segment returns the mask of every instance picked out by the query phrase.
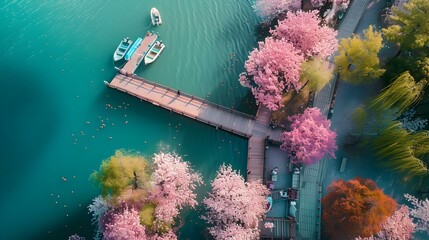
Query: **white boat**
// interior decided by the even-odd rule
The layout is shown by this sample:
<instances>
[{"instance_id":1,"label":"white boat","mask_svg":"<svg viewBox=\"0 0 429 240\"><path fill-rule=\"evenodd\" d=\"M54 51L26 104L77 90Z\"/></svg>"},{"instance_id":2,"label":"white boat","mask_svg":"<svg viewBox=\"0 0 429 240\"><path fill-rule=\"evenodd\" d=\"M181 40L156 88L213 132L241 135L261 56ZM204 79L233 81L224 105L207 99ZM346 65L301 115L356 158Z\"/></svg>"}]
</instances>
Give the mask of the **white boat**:
<instances>
[{"instance_id":1,"label":"white boat","mask_svg":"<svg viewBox=\"0 0 429 240\"><path fill-rule=\"evenodd\" d=\"M162 24L162 21L161 16L158 10L154 7L153 7L150 12L151 17L152 25L158 25Z\"/></svg>"},{"instance_id":2,"label":"white boat","mask_svg":"<svg viewBox=\"0 0 429 240\"><path fill-rule=\"evenodd\" d=\"M122 59L130 47L133 41L131 40L127 37L128 38L125 38L121 41L116 50L114 53L113 57L114 61L118 61Z\"/></svg>"},{"instance_id":3,"label":"white boat","mask_svg":"<svg viewBox=\"0 0 429 240\"><path fill-rule=\"evenodd\" d=\"M153 44L147 53L144 58L144 61L145 65L146 65L155 61L160 54L163 50L165 47L165 45L160 41L156 41L155 44Z\"/></svg>"}]
</instances>

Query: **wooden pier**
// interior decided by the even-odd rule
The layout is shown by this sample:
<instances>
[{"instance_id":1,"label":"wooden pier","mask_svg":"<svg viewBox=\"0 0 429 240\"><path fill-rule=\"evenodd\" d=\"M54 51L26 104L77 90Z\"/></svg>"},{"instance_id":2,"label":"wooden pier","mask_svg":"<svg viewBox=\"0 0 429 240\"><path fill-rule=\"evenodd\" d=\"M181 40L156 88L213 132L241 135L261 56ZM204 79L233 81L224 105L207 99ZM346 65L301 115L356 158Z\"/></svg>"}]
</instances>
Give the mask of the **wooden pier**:
<instances>
[{"instance_id":1,"label":"wooden pier","mask_svg":"<svg viewBox=\"0 0 429 240\"><path fill-rule=\"evenodd\" d=\"M196 120L212 126L218 129L224 130L249 139L248 144L248 156L247 169L251 172L247 177L247 181L263 179L263 170L265 155L265 140L269 139L273 141L280 142L280 138L281 134L280 130L274 130L269 127L269 123L271 116L271 111L264 107L259 108L256 117L246 114L237 111L182 92L147 80L134 75L127 76L119 72L107 86L124 92L154 105Z\"/></svg>"},{"instance_id":2,"label":"wooden pier","mask_svg":"<svg viewBox=\"0 0 429 240\"><path fill-rule=\"evenodd\" d=\"M145 55L150 48L155 42L158 36L159 35L148 32L144 38L143 39L140 45L133 54L132 56L124 66L119 71L124 74L128 75L132 75L135 71L141 62L144 58Z\"/></svg>"}]
</instances>

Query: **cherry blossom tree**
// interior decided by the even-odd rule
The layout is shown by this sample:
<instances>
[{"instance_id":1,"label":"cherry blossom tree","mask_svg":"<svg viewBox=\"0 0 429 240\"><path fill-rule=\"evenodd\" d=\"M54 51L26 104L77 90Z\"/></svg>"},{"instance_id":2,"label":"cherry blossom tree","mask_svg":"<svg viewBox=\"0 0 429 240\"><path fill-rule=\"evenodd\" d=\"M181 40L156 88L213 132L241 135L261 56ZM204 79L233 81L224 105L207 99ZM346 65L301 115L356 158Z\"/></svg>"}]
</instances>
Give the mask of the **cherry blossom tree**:
<instances>
[{"instance_id":1,"label":"cherry blossom tree","mask_svg":"<svg viewBox=\"0 0 429 240\"><path fill-rule=\"evenodd\" d=\"M407 240L412 238L412 234L415 229L415 225L410 217L410 212L408 206L402 205L398 210L382 224L381 223L382 227L381 231L374 236L363 238L359 237L354 240L383 240L387 239L392 240Z\"/></svg>"},{"instance_id":2,"label":"cherry blossom tree","mask_svg":"<svg viewBox=\"0 0 429 240\"><path fill-rule=\"evenodd\" d=\"M409 194L404 194L405 198L412 204L412 209L411 207L410 215L416 219L417 219L417 221L416 230L421 231L425 231L428 235L429 233L429 199L421 200L417 199L416 197Z\"/></svg>"},{"instance_id":3,"label":"cherry blossom tree","mask_svg":"<svg viewBox=\"0 0 429 240\"><path fill-rule=\"evenodd\" d=\"M140 224L140 221L138 211L132 208L128 208L127 206L122 206L115 209L110 210L104 214L102 218L103 232L103 239L108 240L137 240L146 239L145 227Z\"/></svg>"},{"instance_id":4,"label":"cherry blossom tree","mask_svg":"<svg viewBox=\"0 0 429 240\"><path fill-rule=\"evenodd\" d=\"M280 14L289 10L296 10L301 8L301 0L256 0L255 5L252 7L254 8L256 13L261 17L268 20L269 21L276 17Z\"/></svg>"},{"instance_id":5,"label":"cherry blossom tree","mask_svg":"<svg viewBox=\"0 0 429 240\"><path fill-rule=\"evenodd\" d=\"M292 43L294 47L302 52L306 58L318 55L323 58L330 56L338 48L337 31L327 26L320 25L321 21L318 16L319 11L312 11L308 12L300 11L295 12L297 13L289 12L288 11L286 19L279 22L275 29L270 31L274 38L279 39L284 39Z\"/></svg>"},{"instance_id":6,"label":"cherry blossom tree","mask_svg":"<svg viewBox=\"0 0 429 240\"><path fill-rule=\"evenodd\" d=\"M329 129L331 122L323 116L318 108L307 108L303 114L295 115L288 119L292 122L290 131L286 131L282 133L282 142L281 149L289 152L295 155L297 162L301 162L308 165L320 160L322 158L327 154L328 154L335 159L335 151L337 148L335 140L337 134Z\"/></svg>"},{"instance_id":7,"label":"cherry blossom tree","mask_svg":"<svg viewBox=\"0 0 429 240\"><path fill-rule=\"evenodd\" d=\"M93 222L98 228L95 239L138 239L161 240L177 240L175 233L177 229L173 222L178 216L181 209L187 206L193 207L197 205L195 190L197 186L203 183L200 174L193 172L188 162L183 161L181 157L174 153L159 153L154 155L152 165L141 156L125 154L118 150L109 160L103 162L99 172L94 173L94 180L99 181L103 194L95 198L88 208L93 218Z\"/></svg>"},{"instance_id":8,"label":"cherry blossom tree","mask_svg":"<svg viewBox=\"0 0 429 240\"><path fill-rule=\"evenodd\" d=\"M202 218L214 226L209 228L210 234L216 239L236 239L236 236L240 236L240 239L255 239L259 238L258 222L262 220L266 210L267 202L266 197L269 193L268 189L258 181L245 182L242 176L229 166L222 165L218 171L216 177L212 183L212 190L209 194L209 197L204 199L204 203L207 209L207 213Z\"/></svg>"},{"instance_id":9,"label":"cherry blossom tree","mask_svg":"<svg viewBox=\"0 0 429 240\"><path fill-rule=\"evenodd\" d=\"M382 239L389 239L396 240L411 239L413 233L415 228L415 225L410 217L410 212L408 206L403 205L396 211L395 211L394 215L388 218L386 222L382 223L382 228L381 232L377 234L377 238Z\"/></svg>"},{"instance_id":10,"label":"cherry blossom tree","mask_svg":"<svg viewBox=\"0 0 429 240\"><path fill-rule=\"evenodd\" d=\"M240 74L240 82L246 86L250 86L258 104L261 103L272 110L277 110L283 106L282 97L285 92L292 90L300 89L301 85L300 81L300 66L304 59L299 53L299 51L294 48L292 44L282 39L276 40L270 37L267 37L264 42L259 42L259 48L254 50L250 53L249 58L245 63L247 74Z\"/></svg>"},{"instance_id":11,"label":"cherry blossom tree","mask_svg":"<svg viewBox=\"0 0 429 240\"><path fill-rule=\"evenodd\" d=\"M155 211L155 215L158 221L170 224L173 223L173 219L179 214L179 210L186 206L195 207L197 204L195 191L195 187L203 183L200 173L193 172L188 162L184 161L181 157L175 154L160 152L162 153L155 154L153 159L155 170L153 174L154 189L151 193L155 203L157 204Z\"/></svg>"}]
</instances>

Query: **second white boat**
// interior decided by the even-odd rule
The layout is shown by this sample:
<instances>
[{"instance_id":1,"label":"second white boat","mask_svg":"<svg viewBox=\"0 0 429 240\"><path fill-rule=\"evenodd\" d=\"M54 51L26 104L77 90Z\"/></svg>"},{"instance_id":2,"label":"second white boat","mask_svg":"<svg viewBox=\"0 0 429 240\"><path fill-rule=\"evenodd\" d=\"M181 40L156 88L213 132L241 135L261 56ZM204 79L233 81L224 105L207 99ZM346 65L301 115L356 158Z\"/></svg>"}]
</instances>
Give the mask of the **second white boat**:
<instances>
[{"instance_id":1,"label":"second white boat","mask_svg":"<svg viewBox=\"0 0 429 240\"><path fill-rule=\"evenodd\" d=\"M151 17L152 25L158 25L162 24L162 21L161 16L158 10L154 7L153 7L150 12Z\"/></svg>"},{"instance_id":2,"label":"second white boat","mask_svg":"<svg viewBox=\"0 0 429 240\"><path fill-rule=\"evenodd\" d=\"M149 64L155 61L158 57L165 47L165 45L160 41L156 41L149 50L147 54L145 56L144 61L145 65Z\"/></svg>"}]
</instances>

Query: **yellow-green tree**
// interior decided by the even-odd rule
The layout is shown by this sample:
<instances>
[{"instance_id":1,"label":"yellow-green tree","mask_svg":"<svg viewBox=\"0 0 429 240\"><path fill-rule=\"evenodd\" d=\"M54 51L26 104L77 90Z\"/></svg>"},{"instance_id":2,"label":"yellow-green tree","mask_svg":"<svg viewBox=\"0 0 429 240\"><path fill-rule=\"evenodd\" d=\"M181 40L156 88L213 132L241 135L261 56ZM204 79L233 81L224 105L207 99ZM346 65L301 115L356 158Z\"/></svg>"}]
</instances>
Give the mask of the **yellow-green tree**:
<instances>
[{"instance_id":1,"label":"yellow-green tree","mask_svg":"<svg viewBox=\"0 0 429 240\"><path fill-rule=\"evenodd\" d=\"M382 131L374 140L372 144L373 147L377 156L384 160L383 165L392 169L393 170L406 173L408 175L428 175L428 169L425 160L429 153L429 137L426 132L411 133L402 128L401 123L396 121Z\"/></svg>"},{"instance_id":2,"label":"yellow-green tree","mask_svg":"<svg viewBox=\"0 0 429 240\"><path fill-rule=\"evenodd\" d=\"M111 195L115 197L119 196L125 189L129 188L136 189L144 186L149 183L150 176L147 171L148 167L148 163L146 159L141 156L124 153L123 151L117 150L115 154L108 159L102 162L99 171L96 171L90 176L100 185L103 196Z\"/></svg>"},{"instance_id":3,"label":"yellow-green tree","mask_svg":"<svg viewBox=\"0 0 429 240\"><path fill-rule=\"evenodd\" d=\"M303 84L302 88L308 85L311 90L315 92L319 91L329 82L332 77L332 71L329 67L328 62L320 57L315 57L304 62L301 65L300 79Z\"/></svg>"},{"instance_id":4,"label":"yellow-green tree","mask_svg":"<svg viewBox=\"0 0 429 240\"><path fill-rule=\"evenodd\" d=\"M405 111L420 100L424 89L428 82L424 79L416 83L413 78L408 71L406 71L400 75L390 84L385 88L382 91L373 101L370 106L372 108L380 112L389 109L393 110L394 113L399 115Z\"/></svg>"},{"instance_id":5,"label":"yellow-green tree","mask_svg":"<svg viewBox=\"0 0 429 240\"><path fill-rule=\"evenodd\" d=\"M404 3L402 9L396 7L392 7L393 14L390 18L393 24L389 27L383 30L384 35L388 40L399 43L402 49L411 49L429 47L429 0L410 0L408 3Z\"/></svg>"},{"instance_id":6,"label":"yellow-green tree","mask_svg":"<svg viewBox=\"0 0 429 240\"><path fill-rule=\"evenodd\" d=\"M359 35L354 35L353 37L341 40L339 47L338 54L334 60L340 75L341 79L356 84L370 81L371 80L377 78L383 74L385 70L380 68L380 62L378 56L378 54L383 45L381 33L374 31L371 24L368 29L364 32L364 36L363 40Z\"/></svg>"}]
</instances>

